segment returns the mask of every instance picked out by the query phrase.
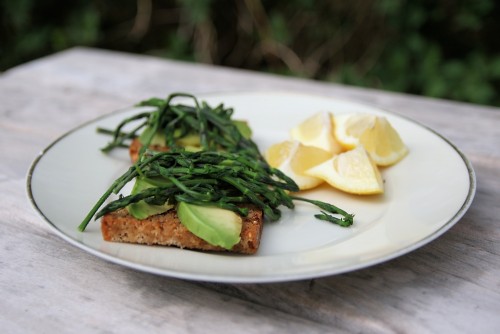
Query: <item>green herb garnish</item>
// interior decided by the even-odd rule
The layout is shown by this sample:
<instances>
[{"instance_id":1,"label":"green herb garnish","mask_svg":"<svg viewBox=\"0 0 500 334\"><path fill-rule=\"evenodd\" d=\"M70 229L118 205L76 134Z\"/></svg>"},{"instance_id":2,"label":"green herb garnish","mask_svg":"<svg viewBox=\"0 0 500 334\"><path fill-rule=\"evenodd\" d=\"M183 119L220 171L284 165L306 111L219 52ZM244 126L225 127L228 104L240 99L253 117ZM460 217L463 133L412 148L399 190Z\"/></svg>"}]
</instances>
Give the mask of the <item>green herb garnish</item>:
<instances>
[{"instance_id":1,"label":"green herb garnish","mask_svg":"<svg viewBox=\"0 0 500 334\"><path fill-rule=\"evenodd\" d=\"M214 206L233 211L243 216L248 215L248 209L241 205L251 203L262 209L266 218L272 221L278 220L282 214L279 208L282 204L290 209L294 207L293 200L305 201L317 206L324 211L315 217L344 226L350 226L353 222L353 216L331 204L290 195L289 192L295 192L299 190L295 182L277 169L270 167L264 160L257 160L250 156L245 154L211 151L191 152L175 149L169 152L146 154L124 174L113 183L88 214L79 227L79 231L84 231L92 217L98 218L107 213L112 212L143 200L147 203L158 205L162 205L167 202L172 203L184 202L204 206ZM158 187L148 188L135 194L122 197L108 204L98 211L111 194L118 194L127 183L137 177L146 178L152 184L156 183Z\"/></svg>"},{"instance_id":2,"label":"green herb garnish","mask_svg":"<svg viewBox=\"0 0 500 334\"><path fill-rule=\"evenodd\" d=\"M199 138L199 145L201 150L208 151L222 150L237 153L250 155L260 160L264 160L255 144L246 131L242 130L242 123L231 119L234 109L224 107L223 103L212 109L204 100L200 103L196 97L190 94L182 93L173 93L165 99L153 98L140 102L137 106L153 107L153 111L140 113L124 120L112 131L104 129L97 129L102 133L111 133L113 137L112 141L101 151L108 152L117 147L127 146L126 142L138 136L143 146L140 154L141 156L154 140L161 137L162 145L171 149L182 148L182 139L194 134ZM173 100L178 97L189 98L193 100L194 106L183 104L173 104ZM139 122L131 131L127 132L122 131L124 126Z\"/></svg>"}]
</instances>

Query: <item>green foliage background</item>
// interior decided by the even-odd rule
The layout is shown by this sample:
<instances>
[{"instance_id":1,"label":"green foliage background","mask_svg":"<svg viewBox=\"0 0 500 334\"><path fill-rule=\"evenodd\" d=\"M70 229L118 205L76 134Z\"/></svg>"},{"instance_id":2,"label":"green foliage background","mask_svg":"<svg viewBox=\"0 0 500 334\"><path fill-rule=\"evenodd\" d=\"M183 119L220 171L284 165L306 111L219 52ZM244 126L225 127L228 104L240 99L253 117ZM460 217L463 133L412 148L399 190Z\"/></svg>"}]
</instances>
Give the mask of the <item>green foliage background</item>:
<instances>
[{"instance_id":1,"label":"green foliage background","mask_svg":"<svg viewBox=\"0 0 500 334\"><path fill-rule=\"evenodd\" d=\"M30 60L77 45L82 45L158 56L303 77L321 80L491 105L500 106L500 42L500 3L493 0L432 1L428 0L349 0L345 1L307 0L272 1L260 0L175 0L166 1L144 0L78 0L68 1L46 0L0 0L0 71Z\"/></svg>"}]
</instances>

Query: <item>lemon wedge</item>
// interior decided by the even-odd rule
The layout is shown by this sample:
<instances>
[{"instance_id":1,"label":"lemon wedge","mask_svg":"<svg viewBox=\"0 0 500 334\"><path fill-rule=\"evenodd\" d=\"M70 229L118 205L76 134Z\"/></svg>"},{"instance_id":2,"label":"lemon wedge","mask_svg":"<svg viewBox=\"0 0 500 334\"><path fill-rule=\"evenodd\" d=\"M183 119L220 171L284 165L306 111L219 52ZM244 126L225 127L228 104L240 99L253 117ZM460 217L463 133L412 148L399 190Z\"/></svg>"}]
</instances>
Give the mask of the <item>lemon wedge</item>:
<instances>
[{"instance_id":1,"label":"lemon wedge","mask_svg":"<svg viewBox=\"0 0 500 334\"><path fill-rule=\"evenodd\" d=\"M345 149L349 150L355 148L359 143L359 139L362 134L368 129L374 126L375 122L377 116L370 114L358 113L360 114L341 114L333 115L332 117L335 124L334 135L336 139Z\"/></svg>"},{"instance_id":2,"label":"lemon wedge","mask_svg":"<svg viewBox=\"0 0 500 334\"><path fill-rule=\"evenodd\" d=\"M313 188L324 182L322 179L304 174L304 171L325 161L331 157L331 153L316 147L303 145L298 141L285 141L273 145L266 151L265 155L266 159L271 166L279 169L289 177L295 181L301 190L304 190Z\"/></svg>"},{"instance_id":3,"label":"lemon wedge","mask_svg":"<svg viewBox=\"0 0 500 334\"><path fill-rule=\"evenodd\" d=\"M336 126L334 132L336 139L344 148L349 149L354 148L362 144L374 162L380 166L389 166L401 160L408 152L407 148L396 131L385 117L368 114L340 114L333 116Z\"/></svg>"},{"instance_id":4,"label":"lemon wedge","mask_svg":"<svg viewBox=\"0 0 500 334\"><path fill-rule=\"evenodd\" d=\"M330 185L338 189L349 193L363 195L383 193L384 190L382 178L379 170L362 145L355 148L355 149L336 155L320 164L309 169L304 172L307 175L325 180Z\"/></svg>"},{"instance_id":5,"label":"lemon wedge","mask_svg":"<svg viewBox=\"0 0 500 334\"><path fill-rule=\"evenodd\" d=\"M291 139L298 141L304 145L316 147L333 154L339 154L342 150L342 146L337 141L333 135L333 128L334 126L330 112L319 112L308 118L298 125L290 130Z\"/></svg>"},{"instance_id":6,"label":"lemon wedge","mask_svg":"<svg viewBox=\"0 0 500 334\"><path fill-rule=\"evenodd\" d=\"M390 124L385 117L377 117L372 127L365 130L359 138L359 143L362 144L367 151L374 162L380 166L389 166L401 160L409 151L401 139L397 131Z\"/></svg>"}]
</instances>

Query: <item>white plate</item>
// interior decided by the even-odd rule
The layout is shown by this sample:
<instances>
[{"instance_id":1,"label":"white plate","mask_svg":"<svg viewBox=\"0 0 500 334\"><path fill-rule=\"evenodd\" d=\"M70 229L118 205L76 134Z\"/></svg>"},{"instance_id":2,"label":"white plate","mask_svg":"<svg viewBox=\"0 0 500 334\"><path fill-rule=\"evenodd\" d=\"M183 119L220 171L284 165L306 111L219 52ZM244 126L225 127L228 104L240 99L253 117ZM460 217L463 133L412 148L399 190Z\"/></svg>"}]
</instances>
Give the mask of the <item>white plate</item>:
<instances>
[{"instance_id":1,"label":"white plate","mask_svg":"<svg viewBox=\"0 0 500 334\"><path fill-rule=\"evenodd\" d=\"M107 260L133 268L153 273L187 279L223 282L271 282L304 279L336 274L367 267L407 253L435 239L456 223L471 204L475 191L475 177L471 164L461 152L446 139L429 129L412 121L372 107L330 98L296 94L251 92L203 96L213 106L221 102L235 108L235 118L248 120L254 132L254 139L262 150L277 142L287 139L289 129L314 113L325 110L336 112L367 112L386 116L399 133L409 148L409 154L399 163L382 171L386 189L385 194L365 197L349 195L325 186L306 193L308 197L333 203L349 212L355 213L355 224L349 228L344 228L313 218L318 209L300 202L292 212L284 208L282 219L275 223L266 223L260 249L256 255L247 256L207 253L173 248L114 243L102 241L99 222L91 222L84 233L78 232L77 227L89 210L116 177L121 175L129 166L128 152L121 149L107 156L99 151L109 140L108 136L96 134L96 126L112 128L126 116L137 113L137 108L116 112L76 128L55 141L34 161L28 176L28 193L34 207L62 238L82 249Z\"/></svg>"}]
</instances>

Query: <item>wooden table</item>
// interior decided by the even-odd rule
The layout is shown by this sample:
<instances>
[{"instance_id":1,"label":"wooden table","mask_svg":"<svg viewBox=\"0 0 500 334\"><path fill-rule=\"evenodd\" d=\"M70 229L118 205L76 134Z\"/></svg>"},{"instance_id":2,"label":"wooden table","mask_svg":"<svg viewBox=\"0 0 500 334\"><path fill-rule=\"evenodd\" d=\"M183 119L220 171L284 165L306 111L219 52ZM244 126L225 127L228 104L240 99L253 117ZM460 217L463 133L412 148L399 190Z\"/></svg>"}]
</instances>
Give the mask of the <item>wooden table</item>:
<instances>
[{"instance_id":1,"label":"wooden table","mask_svg":"<svg viewBox=\"0 0 500 334\"><path fill-rule=\"evenodd\" d=\"M2 333L51 332L96 332L239 333L312 333L335 332L384 333L500 333L500 109L256 73L83 48L76 48L16 67L0 76L0 147L2 158L0 164L0 323ZM311 93L356 101L384 108L418 121L434 129L449 139L470 158L477 175L478 185L474 202L463 218L443 236L416 251L380 265L350 273L304 281L267 284L224 284L187 281L145 273L110 263L72 246L54 234L32 208L26 195L26 173L32 161L40 151L62 134L83 122L151 96L162 96L173 91L200 93L274 89Z\"/></svg>"}]
</instances>

